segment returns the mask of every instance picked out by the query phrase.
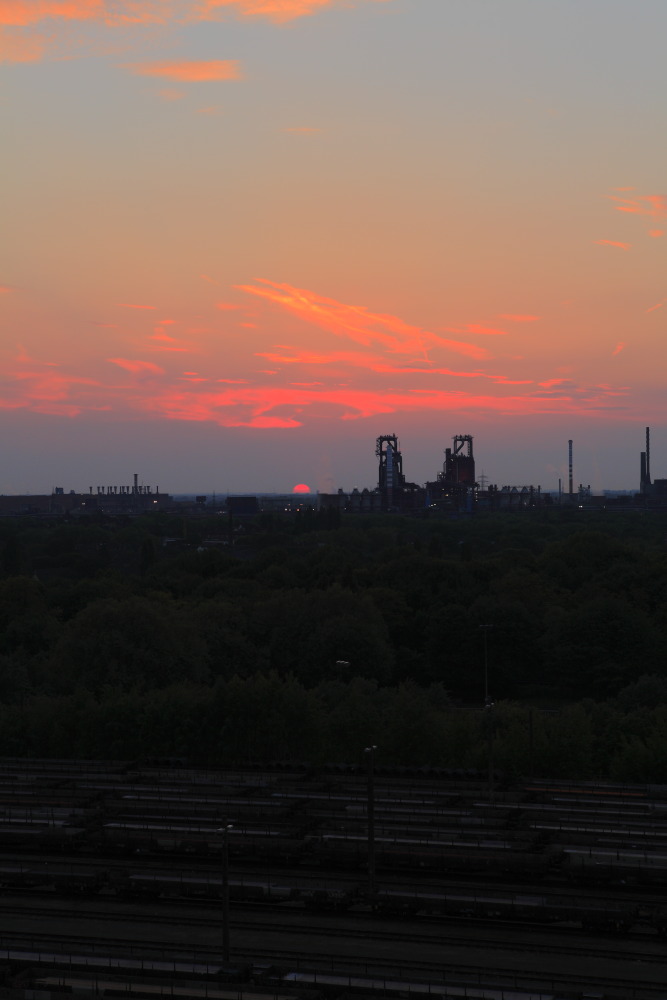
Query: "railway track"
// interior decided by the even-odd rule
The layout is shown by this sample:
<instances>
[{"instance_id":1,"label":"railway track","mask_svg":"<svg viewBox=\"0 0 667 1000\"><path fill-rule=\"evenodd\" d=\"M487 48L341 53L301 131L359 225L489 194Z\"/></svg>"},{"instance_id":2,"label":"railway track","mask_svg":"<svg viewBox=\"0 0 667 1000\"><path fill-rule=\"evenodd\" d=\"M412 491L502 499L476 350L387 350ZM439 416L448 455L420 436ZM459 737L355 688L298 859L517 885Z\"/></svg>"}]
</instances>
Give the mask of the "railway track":
<instances>
[{"instance_id":1,"label":"railway track","mask_svg":"<svg viewBox=\"0 0 667 1000\"><path fill-rule=\"evenodd\" d=\"M313 955L305 954L303 949L277 949L264 945L260 948L249 946L243 948L241 961L263 970L271 962L275 967L264 982L276 991L287 986L323 986L335 981L342 992L347 981L358 985L363 977L380 991L391 995L385 988L390 982L394 995L403 996L426 991L436 996L511 997L518 1000L522 994L553 1000L560 996L603 997L607 1000L664 1000L667 995L664 976L659 966L653 976L647 969L641 982L620 964L603 972L558 969L537 972L526 963L523 967L509 966L495 959L481 969L478 963L460 957L451 961L393 957L389 960L351 955L342 958L338 951L320 949ZM13 940L0 941L0 961L21 962L35 966L41 963L45 969L83 970L101 977L114 973L125 982L130 974L151 976L168 974L217 976L221 967L219 957L210 952L170 949L166 952L161 942L144 942L140 958L137 953L136 940L116 940L112 948L106 940L90 938L85 951L80 946L80 936L59 935L40 942L23 942L13 934ZM242 997L245 990L237 986L235 995Z\"/></svg>"},{"instance_id":2,"label":"railway track","mask_svg":"<svg viewBox=\"0 0 667 1000\"><path fill-rule=\"evenodd\" d=\"M1 943L22 954L21 969L31 961L30 947L51 949L64 970L68 958L97 950L97 957L130 955L143 974L152 956L186 961L194 955L219 967L222 935L222 843L215 828L234 812L240 818L229 848L232 950L242 964L328 974L330 983L291 980L290 991L316 989L317 1000L336 1000L344 992L390 993L379 986L345 984L345 974L372 974L380 984L390 975L415 983L472 983L495 1000L494 983L548 997L595 995L616 1000L667 1000L665 947L659 938L667 908L667 790L532 782L507 795L499 789L494 806L483 800L482 783L464 777L376 777L377 895L366 897L366 800L365 775L312 776L296 770L212 774L128 765L74 767L66 762L9 762L2 794L0 838L5 849L0 866L0 926L13 927ZM600 931L598 921L618 928L616 935Z\"/></svg>"},{"instance_id":3,"label":"railway track","mask_svg":"<svg viewBox=\"0 0 667 1000\"><path fill-rule=\"evenodd\" d=\"M343 917L323 916L303 922L303 912L294 909L278 912L275 906L251 904L243 910L232 909L229 929L237 935L257 934L303 940L317 938L345 940L362 934L369 949L376 944L391 944L402 949L408 944L458 948L477 947L483 942L484 948L494 950L517 950L555 956L560 955L665 965L665 947L662 941L642 935L600 938L589 934L582 943L580 931L574 929L547 927L537 929L533 923L518 921L457 920L455 930L449 920L432 921L426 926L420 921L416 930L414 922L378 920L374 913L366 912L348 913ZM201 914L201 908L191 905L171 904L168 912L141 904L128 908L82 905L74 907L20 907L3 902L0 912L7 920L64 924L81 920L110 926L138 924L152 928L212 929L211 913ZM165 947L164 939L142 943L149 948ZM58 940L80 939L80 935L68 935L63 933ZM120 941L116 936L106 935L99 942ZM35 933L27 931L22 936L32 938ZM267 921L263 916L270 911L272 919ZM48 940L56 940L52 934L46 934Z\"/></svg>"}]
</instances>

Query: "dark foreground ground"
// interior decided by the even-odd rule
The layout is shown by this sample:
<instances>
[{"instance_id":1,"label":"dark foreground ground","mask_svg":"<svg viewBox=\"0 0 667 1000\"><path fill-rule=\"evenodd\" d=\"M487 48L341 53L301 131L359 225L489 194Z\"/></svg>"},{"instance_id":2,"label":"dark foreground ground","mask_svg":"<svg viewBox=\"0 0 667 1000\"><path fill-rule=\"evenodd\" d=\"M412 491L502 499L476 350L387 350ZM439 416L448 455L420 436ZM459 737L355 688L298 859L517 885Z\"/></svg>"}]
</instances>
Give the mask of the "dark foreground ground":
<instances>
[{"instance_id":1,"label":"dark foreground ground","mask_svg":"<svg viewBox=\"0 0 667 1000\"><path fill-rule=\"evenodd\" d=\"M371 777L353 768L306 769L283 767L216 772L128 763L5 761L0 765L0 980L2 996L44 1000L65 994L250 998L255 996L338 997L435 995L500 1000L667 998L667 788L610 786L534 781L507 787L478 775L448 772L376 773Z\"/></svg>"}]
</instances>

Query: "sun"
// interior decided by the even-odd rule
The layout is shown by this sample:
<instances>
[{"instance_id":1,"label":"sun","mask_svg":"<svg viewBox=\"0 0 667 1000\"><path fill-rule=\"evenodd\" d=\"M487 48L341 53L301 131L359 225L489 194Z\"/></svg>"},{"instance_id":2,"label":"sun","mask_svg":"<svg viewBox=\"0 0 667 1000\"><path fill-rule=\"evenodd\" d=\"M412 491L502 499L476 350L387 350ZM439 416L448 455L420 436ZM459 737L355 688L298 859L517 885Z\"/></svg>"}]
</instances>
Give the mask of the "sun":
<instances>
[{"instance_id":1,"label":"sun","mask_svg":"<svg viewBox=\"0 0 667 1000\"><path fill-rule=\"evenodd\" d=\"M292 492L296 494L303 494L311 492L310 488L307 484L299 483L293 487Z\"/></svg>"}]
</instances>

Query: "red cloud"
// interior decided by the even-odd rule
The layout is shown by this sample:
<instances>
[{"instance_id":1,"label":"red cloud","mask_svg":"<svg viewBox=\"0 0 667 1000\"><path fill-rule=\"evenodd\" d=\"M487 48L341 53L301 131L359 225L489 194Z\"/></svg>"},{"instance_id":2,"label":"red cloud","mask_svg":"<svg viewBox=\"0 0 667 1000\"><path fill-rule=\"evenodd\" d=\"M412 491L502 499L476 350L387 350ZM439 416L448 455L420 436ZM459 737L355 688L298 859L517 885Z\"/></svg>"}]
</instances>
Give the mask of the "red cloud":
<instances>
[{"instance_id":1,"label":"red cloud","mask_svg":"<svg viewBox=\"0 0 667 1000\"><path fill-rule=\"evenodd\" d=\"M340 407L340 420L350 420L404 411L482 411L511 414L583 413L609 406L608 399L617 397L620 393L604 386L581 389L571 385L563 385L556 394L529 394L522 396L493 396L455 391L443 391L418 389L403 393L318 387L314 389L292 387L286 388L255 387L249 388L230 388L215 392L168 391L158 396L142 397L141 404L148 411L169 419L201 421L211 421L223 426L268 427L295 427L303 423L302 413L306 407L317 417L318 407L326 406L328 415L332 405Z\"/></svg>"},{"instance_id":2,"label":"red cloud","mask_svg":"<svg viewBox=\"0 0 667 1000\"><path fill-rule=\"evenodd\" d=\"M211 14L223 8L235 8L240 15L247 17L264 17L278 23L313 14L317 12L334 6L339 0L206 0L205 10Z\"/></svg>"},{"instance_id":3,"label":"red cloud","mask_svg":"<svg viewBox=\"0 0 667 1000\"><path fill-rule=\"evenodd\" d=\"M607 245L619 248L626 250L630 249L631 245L627 243L623 242L608 240L606 239L596 240L595 242L600 245Z\"/></svg>"},{"instance_id":4,"label":"red cloud","mask_svg":"<svg viewBox=\"0 0 667 1000\"><path fill-rule=\"evenodd\" d=\"M168 61L124 64L124 68L128 69L136 75L164 78L181 82L194 82L228 80L236 80L241 79L240 63L236 60L213 60L209 61Z\"/></svg>"}]
</instances>

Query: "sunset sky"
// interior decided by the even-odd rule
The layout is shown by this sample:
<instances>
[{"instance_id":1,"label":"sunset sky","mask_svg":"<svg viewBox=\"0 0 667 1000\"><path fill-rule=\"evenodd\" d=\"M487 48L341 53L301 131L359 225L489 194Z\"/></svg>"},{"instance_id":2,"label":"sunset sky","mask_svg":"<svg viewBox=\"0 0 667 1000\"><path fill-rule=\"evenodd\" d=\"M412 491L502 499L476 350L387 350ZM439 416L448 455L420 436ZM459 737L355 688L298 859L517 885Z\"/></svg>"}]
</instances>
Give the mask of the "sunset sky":
<instances>
[{"instance_id":1,"label":"sunset sky","mask_svg":"<svg viewBox=\"0 0 667 1000\"><path fill-rule=\"evenodd\" d=\"M0 418L4 426L0 493L42 492L141 481L169 492L289 491L300 482L322 491L376 485L375 437L397 433L409 481L434 479L454 434L473 434L477 470L494 483L556 487L567 478L567 441L574 439L574 477L595 488L637 489L646 426L650 424L652 477L667 479L667 2L661 0L100 0L0 0L2 190L0 278Z\"/></svg>"}]
</instances>

